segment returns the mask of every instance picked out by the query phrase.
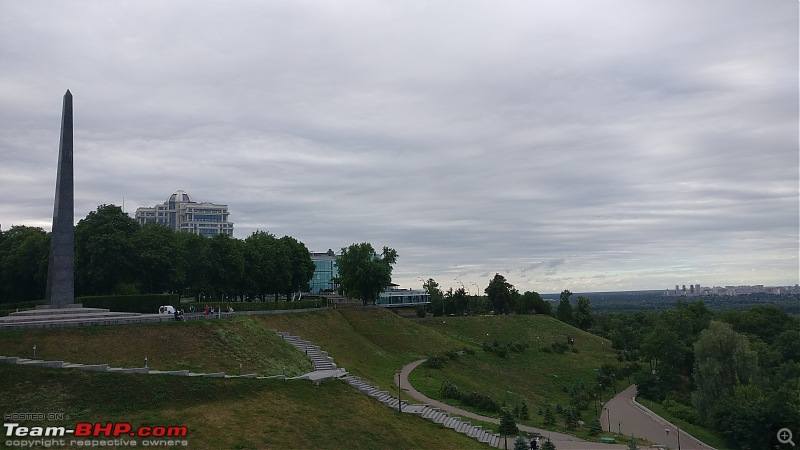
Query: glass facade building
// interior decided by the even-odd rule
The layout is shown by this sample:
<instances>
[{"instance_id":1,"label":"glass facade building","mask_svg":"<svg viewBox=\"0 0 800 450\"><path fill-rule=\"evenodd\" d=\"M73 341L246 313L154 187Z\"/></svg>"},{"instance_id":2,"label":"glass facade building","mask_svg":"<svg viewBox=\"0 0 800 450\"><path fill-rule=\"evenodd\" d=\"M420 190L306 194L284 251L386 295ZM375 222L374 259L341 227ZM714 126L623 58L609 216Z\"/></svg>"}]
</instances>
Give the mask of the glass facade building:
<instances>
[{"instance_id":1,"label":"glass facade building","mask_svg":"<svg viewBox=\"0 0 800 450\"><path fill-rule=\"evenodd\" d=\"M339 288L334 280L338 275L338 269L335 263L336 259L336 254L330 249L326 252L310 252L311 258L315 265L315 271L309 283L310 292L317 295L321 292L334 292Z\"/></svg>"},{"instance_id":2,"label":"glass facade building","mask_svg":"<svg viewBox=\"0 0 800 450\"><path fill-rule=\"evenodd\" d=\"M227 205L204 202L200 203L193 201L189 194L182 190L179 190L169 197L167 201L160 205L156 205L152 208L142 207L136 209L135 218L142 225L149 223L159 223L164 224L176 231L187 232L204 236L213 236L219 234L233 235L233 223L229 221L229 214Z\"/></svg>"},{"instance_id":3,"label":"glass facade building","mask_svg":"<svg viewBox=\"0 0 800 450\"><path fill-rule=\"evenodd\" d=\"M395 285L391 285L380 294L375 305L387 307L404 307L430 304L430 295L424 290L404 289L400 289Z\"/></svg>"}]
</instances>

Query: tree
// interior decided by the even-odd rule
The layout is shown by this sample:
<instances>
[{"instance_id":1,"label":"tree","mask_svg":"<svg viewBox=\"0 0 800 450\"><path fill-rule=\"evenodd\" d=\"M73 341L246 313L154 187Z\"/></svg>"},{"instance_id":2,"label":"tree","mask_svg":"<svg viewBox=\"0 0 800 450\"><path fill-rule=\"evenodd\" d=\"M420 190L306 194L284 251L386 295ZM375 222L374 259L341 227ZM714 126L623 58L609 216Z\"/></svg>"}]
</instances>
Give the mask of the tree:
<instances>
[{"instance_id":1,"label":"tree","mask_svg":"<svg viewBox=\"0 0 800 450\"><path fill-rule=\"evenodd\" d=\"M504 438L508 436L516 435L520 432L510 412L504 407L502 410L498 432ZM505 447L507 450L507 439L504 439Z\"/></svg>"},{"instance_id":2,"label":"tree","mask_svg":"<svg viewBox=\"0 0 800 450\"><path fill-rule=\"evenodd\" d=\"M541 450L556 450L556 448L555 444L553 444L549 438L542 444Z\"/></svg>"},{"instance_id":3,"label":"tree","mask_svg":"<svg viewBox=\"0 0 800 450\"><path fill-rule=\"evenodd\" d=\"M314 273L315 269L315 265L306 246L301 242L290 236L285 236L279 239L287 252L290 266L290 272L289 281L284 292L287 296L287 301L291 294L295 292L308 290L308 284Z\"/></svg>"},{"instance_id":4,"label":"tree","mask_svg":"<svg viewBox=\"0 0 800 450\"><path fill-rule=\"evenodd\" d=\"M565 323L572 324L574 320L572 307L570 303L569 299L572 294L569 290L563 290L560 295L560 301L556 311L556 318Z\"/></svg>"},{"instance_id":5,"label":"tree","mask_svg":"<svg viewBox=\"0 0 800 450\"><path fill-rule=\"evenodd\" d=\"M134 268L135 274L135 280L141 293L162 293L180 288L178 272L178 258L176 232L162 224L153 223L139 227L131 238L135 260Z\"/></svg>"},{"instance_id":6,"label":"tree","mask_svg":"<svg viewBox=\"0 0 800 450\"><path fill-rule=\"evenodd\" d=\"M361 299L364 305L370 302L374 303L379 294L388 286L391 281L392 266L397 262L397 252L393 249L384 246L381 255L377 254L370 243L362 243L360 244L353 244L346 248L342 248L341 252L336 261L339 273L338 281L343 294L348 297Z\"/></svg>"},{"instance_id":7,"label":"tree","mask_svg":"<svg viewBox=\"0 0 800 450\"><path fill-rule=\"evenodd\" d=\"M45 296L50 239L48 234L40 228L21 226L13 226L10 230L0 233L1 238L0 243L0 301L5 300L15 301L43 299Z\"/></svg>"},{"instance_id":8,"label":"tree","mask_svg":"<svg viewBox=\"0 0 800 450\"><path fill-rule=\"evenodd\" d=\"M576 305L573 317L575 323L580 329L587 330L595 324L595 318L590 308L590 303L589 299L583 296L578 296L576 300Z\"/></svg>"},{"instance_id":9,"label":"tree","mask_svg":"<svg viewBox=\"0 0 800 450\"><path fill-rule=\"evenodd\" d=\"M496 313L504 314L510 312L510 307L512 300L512 293L513 285L507 282L504 276L497 273L496 274L485 289L485 292Z\"/></svg>"},{"instance_id":10,"label":"tree","mask_svg":"<svg viewBox=\"0 0 800 450\"><path fill-rule=\"evenodd\" d=\"M747 338L736 332L727 324L713 320L708 329L703 331L694 346L695 359L694 380L697 388L693 395L693 401L703 422L709 425L713 424L713 419L718 411L732 399L737 386L750 383L757 371L757 356L755 352L750 350Z\"/></svg>"},{"instance_id":11,"label":"tree","mask_svg":"<svg viewBox=\"0 0 800 450\"><path fill-rule=\"evenodd\" d=\"M217 234L210 239L204 257L209 263L207 275L211 286L211 296L219 296L223 300L227 297L234 296L241 289L245 266L244 251L244 245L242 241L233 238L225 234Z\"/></svg>"},{"instance_id":12,"label":"tree","mask_svg":"<svg viewBox=\"0 0 800 450\"><path fill-rule=\"evenodd\" d=\"M436 317L444 314L444 293L439 288L439 284L432 278L430 278L423 283L423 289L430 295L430 305L431 311ZM452 289L449 290L450 294L452 294Z\"/></svg>"},{"instance_id":13,"label":"tree","mask_svg":"<svg viewBox=\"0 0 800 450\"><path fill-rule=\"evenodd\" d=\"M514 443L514 445L513 449L516 450L529 450L528 444L527 444L526 440L522 436L518 436Z\"/></svg>"},{"instance_id":14,"label":"tree","mask_svg":"<svg viewBox=\"0 0 800 450\"><path fill-rule=\"evenodd\" d=\"M141 226L117 205L99 205L97 210L91 212L75 226L75 255L76 291L81 294L98 295L115 293L115 290L136 280L132 238Z\"/></svg>"}]
</instances>

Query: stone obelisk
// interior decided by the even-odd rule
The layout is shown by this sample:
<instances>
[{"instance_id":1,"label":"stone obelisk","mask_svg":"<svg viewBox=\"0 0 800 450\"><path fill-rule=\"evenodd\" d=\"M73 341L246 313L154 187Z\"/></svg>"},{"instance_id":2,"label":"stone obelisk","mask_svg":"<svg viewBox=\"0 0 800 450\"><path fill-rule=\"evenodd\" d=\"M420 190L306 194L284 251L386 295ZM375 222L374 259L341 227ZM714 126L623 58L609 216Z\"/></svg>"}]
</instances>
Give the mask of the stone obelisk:
<instances>
[{"instance_id":1,"label":"stone obelisk","mask_svg":"<svg viewBox=\"0 0 800 450\"><path fill-rule=\"evenodd\" d=\"M62 119L57 176L56 182L53 219L46 291L46 301L51 308L68 307L74 305L74 190L73 167L73 124L72 95L68 89L63 98Z\"/></svg>"}]
</instances>

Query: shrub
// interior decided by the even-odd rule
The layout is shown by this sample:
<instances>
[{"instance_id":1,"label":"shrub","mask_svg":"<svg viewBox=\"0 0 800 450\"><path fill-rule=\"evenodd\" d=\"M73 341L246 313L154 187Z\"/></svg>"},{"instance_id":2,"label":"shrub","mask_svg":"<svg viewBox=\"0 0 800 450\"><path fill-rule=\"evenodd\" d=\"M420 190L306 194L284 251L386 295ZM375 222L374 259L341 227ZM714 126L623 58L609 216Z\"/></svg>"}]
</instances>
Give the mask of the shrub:
<instances>
[{"instance_id":1,"label":"shrub","mask_svg":"<svg viewBox=\"0 0 800 450\"><path fill-rule=\"evenodd\" d=\"M435 355L430 357L425 361L424 366L428 368L435 369L440 369L443 367L446 357L441 355Z\"/></svg>"},{"instance_id":2,"label":"shrub","mask_svg":"<svg viewBox=\"0 0 800 450\"><path fill-rule=\"evenodd\" d=\"M461 399L464 404L470 406L489 412L496 413L501 411L500 407L490 396L476 392L470 392Z\"/></svg>"},{"instance_id":3,"label":"shrub","mask_svg":"<svg viewBox=\"0 0 800 450\"><path fill-rule=\"evenodd\" d=\"M475 354L475 350L471 348L467 347L465 347L462 349L465 354L469 355L473 355Z\"/></svg>"},{"instance_id":4,"label":"shrub","mask_svg":"<svg viewBox=\"0 0 800 450\"><path fill-rule=\"evenodd\" d=\"M425 318L427 314L427 312L425 308L423 307L419 307L416 309L416 313L417 317L421 318Z\"/></svg>"},{"instance_id":5,"label":"shrub","mask_svg":"<svg viewBox=\"0 0 800 450\"><path fill-rule=\"evenodd\" d=\"M554 342L550 345L554 353L562 354L569 350L569 345L563 342Z\"/></svg>"},{"instance_id":6,"label":"shrub","mask_svg":"<svg viewBox=\"0 0 800 450\"><path fill-rule=\"evenodd\" d=\"M444 381L440 387L439 391L443 398L457 399L459 400L463 397L463 393L454 385L447 381Z\"/></svg>"}]
</instances>

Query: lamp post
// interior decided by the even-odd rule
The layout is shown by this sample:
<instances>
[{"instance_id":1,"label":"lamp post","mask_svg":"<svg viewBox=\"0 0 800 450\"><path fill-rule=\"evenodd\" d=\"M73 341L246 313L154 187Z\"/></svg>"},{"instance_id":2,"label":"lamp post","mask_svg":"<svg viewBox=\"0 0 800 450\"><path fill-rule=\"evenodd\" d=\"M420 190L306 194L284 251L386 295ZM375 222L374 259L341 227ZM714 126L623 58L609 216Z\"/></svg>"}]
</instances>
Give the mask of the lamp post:
<instances>
[{"instance_id":1,"label":"lamp post","mask_svg":"<svg viewBox=\"0 0 800 450\"><path fill-rule=\"evenodd\" d=\"M398 412L401 413L402 411L401 390L401 379L400 375L402 369L400 369L396 371L395 375L397 376L398 394Z\"/></svg>"},{"instance_id":2,"label":"lamp post","mask_svg":"<svg viewBox=\"0 0 800 450\"><path fill-rule=\"evenodd\" d=\"M474 285L476 288L476 296L480 295L480 287L474 282L470 282L470 284Z\"/></svg>"}]
</instances>

